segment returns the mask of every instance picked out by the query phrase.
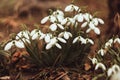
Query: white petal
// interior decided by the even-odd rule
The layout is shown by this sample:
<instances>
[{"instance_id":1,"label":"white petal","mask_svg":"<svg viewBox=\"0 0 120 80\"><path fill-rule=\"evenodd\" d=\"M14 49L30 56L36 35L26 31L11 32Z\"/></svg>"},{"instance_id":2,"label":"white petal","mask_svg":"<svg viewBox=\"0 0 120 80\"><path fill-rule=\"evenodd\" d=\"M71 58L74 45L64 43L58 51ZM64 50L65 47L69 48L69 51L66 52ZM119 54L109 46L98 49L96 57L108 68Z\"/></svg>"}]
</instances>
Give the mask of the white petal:
<instances>
[{"instance_id":1,"label":"white petal","mask_svg":"<svg viewBox=\"0 0 120 80\"><path fill-rule=\"evenodd\" d=\"M25 44L21 41L15 41L15 46L19 48L25 48L24 45Z\"/></svg>"},{"instance_id":2,"label":"white petal","mask_svg":"<svg viewBox=\"0 0 120 80\"><path fill-rule=\"evenodd\" d=\"M81 26L83 28L87 26L88 22L84 22Z\"/></svg>"},{"instance_id":3,"label":"white petal","mask_svg":"<svg viewBox=\"0 0 120 80\"><path fill-rule=\"evenodd\" d=\"M32 36L36 33L38 29L35 29L31 31L30 36Z\"/></svg>"},{"instance_id":4,"label":"white petal","mask_svg":"<svg viewBox=\"0 0 120 80\"><path fill-rule=\"evenodd\" d=\"M9 42L5 45L4 50L8 50L12 48L11 47L14 45L12 40L11 42Z\"/></svg>"},{"instance_id":5,"label":"white petal","mask_svg":"<svg viewBox=\"0 0 120 80\"><path fill-rule=\"evenodd\" d=\"M92 20L96 27L98 24L98 20L99 19L95 18Z\"/></svg>"},{"instance_id":6,"label":"white petal","mask_svg":"<svg viewBox=\"0 0 120 80\"><path fill-rule=\"evenodd\" d=\"M60 45L57 43L55 44L57 48L58 47L60 50L62 48L61 45Z\"/></svg>"},{"instance_id":7,"label":"white petal","mask_svg":"<svg viewBox=\"0 0 120 80\"><path fill-rule=\"evenodd\" d=\"M51 24L50 27L51 31L56 31L57 29L57 25L54 23L55 24Z\"/></svg>"},{"instance_id":8,"label":"white petal","mask_svg":"<svg viewBox=\"0 0 120 80\"><path fill-rule=\"evenodd\" d=\"M98 63L98 60L95 58L93 58L92 60L91 58L92 64L94 64Z\"/></svg>"},{"instance_id":9,"label":"white petal","mask_svg":"<svg viewBox=\"0 0 120 80\"><path fill-rule=\"evenodd\" d=\"M73 44L77 42L79 38L79 36L75 38L74 39L72 43L73 43Z\"/></svg>"},{"instance_id":10,"label":"white petal","mask_svg":"<svg viewBox=\"0 0 120 80\"><path fill-rule=\"evenodd\" d=\"M68 5L65 9L65 12L72 12L73 10L73 5L72 4Z\"/></svg>"},{"instance_id":11,"label":"white petal","mask_svg":"<svg viewBox=\"0 0 120 80\"><path fill-rule=\"evenodd\" d=\"M69 39L69 34L66 32L64 32L64 37L65 39Z\"/></svg>"},{"instance_id":12,"label":"white petal","mask_svg":"<svg viewBox=\"0 0 120 80\"><path fill-rule=\"evenodd\" d=\"M53 44L48 43L46 46L46 50L50 49L51 47L52 49Z\"/></svg>"},{"instance_id":13,"label":"white petal","mask_svg":"<svg viewBox=\"0 0 120 80\"><path fill-rule=\"evenodd\" d=\"M100 33L100 32L99 28L96 28L95 27L94 32L99 35Z\"/></svg>"},{"instance_id":14,"label":"white petal","mask_svg":"<svg viewBox=\"0 0 120 80\"><path fill-rule=\"evenodd\" d=\"M34 40L38 38L39 37L39 33L35 33L32 37L32 40Z\"/></svg>"},{"instance_id":15,"label":"white petal","mask_svg":"<svg viewBox=\"0 0 120 80\"><path fill-rule=\"evenodd\" d=\"M59 37L57 38L60 42L65 43L67 43L65 42L67 41L62 38Z\"/></svg>"},{"instance_id":16,"label":"white petal","mask_svg":"<svg viewBox=\"0 0 120 80\"><path fill-rule=\"evenodd\" d=\"M99 67L100 68L105 71L106 69L105 65L101 63L97 63L96 67L95 65L95 69L96 71Z\"/></svg>"},{"instance_id":17,"label":"white petal","mask_svg":"<svg viewBox=\"0 0 120 80\"><path fill-rule=\"evenodd\" d=\"M89 13L85 13L83 16L85 20L89 22L90 19L89 18L90 13L89 15Z\"/></svg>"},{"instance_id":18,"label":"white petal","mask_svg":"<svg viewBox=\"0 0 120 80\"><path fill-rule=\"evenodd\" d=\"M67 18L66 18L62 20L61 24L64 25L67 23Z\"/></svg>"},{"instance_id":19,"label":"white petal","mask_svg":"<svg viewBox=\"0 0 120 80\"><path fill-rule=\"evenodd\" d=\"M45 42L47 43L51 42L49 41L51 40L49 35L47 34L45 37Z\"/></svg>"},{"instance_id":20,"label":"white petal","mask_svg":"<svg viewBox=\"0 0 120 80\"><path fill-rule=\"evenodd\" d=\"M50 17L50 22L55 23L53 22L57 21L56 17L52 15Z\"/></svg>"},{"instance_id":21,"label":"white petal","mask_svg":"<svg viewBox=\"0 0 120 80\"><path fill-rule=\"evenodd\" d=\"M49 19L49 16L46 17L45 17L41 20L41 24L42 24L46 23Z\"/></svg>"},{"instance_id":22,"label":"white petal","mask_svg":"<svg viewBox=\"0 0 120 80\"><path fill-rule=\"evenodd\" d=\"M89 33L91 30L91 28L88 28L86 31L86 33Z\"/></svg>"},{"instance_id":23,"label":"white petal","mask_svg":"<svg viewBox=\"0 0 120 80\"><path fill-rule=\"evenodd\" d=\"M102 19L98 18L98 20L100 24L104 24L104 21Z\"/></svg>"},{"instance_id":24,"label":"white petal","mask_svg":"<svg viewBox=\"0 0 120 80\"><path fill-rule=\"evenodd\" d=\"M61 24L57 24L59 28L63 30L64 28Z\"/></svg>"},{"instance_id":25,"label":"white petal","mask_svg":"<svg viewBox=\"0 0 120 80\"><path fill-rule=\"evenodd\" d=\"M72 34L69 32L67 32L70 37L72 37Z\"/></svg>"},{"instance_id":26,"label":"white petal","mask_svg":"<svg viewBox=\"0 0 120 80\"><path fill-rule=\"evenodd\" d=\"M77 18L78 22L83 22L83 16L84 15L80 14L79 15Z\"/></svg>"},{"instance_id":27,"label":"white petal","mask_svg":"<svg viewBox=\"0 0 120 80\"><path fill-rule=\"evenodd\" d=\"M50 44L55 44L57 41L56 37L55 37L51 39Z\"/></svg>"},{"instance_id":28,"label":"white petal","mask_svg":"<svg viewBox=\"0 0 120 80\"><path fill-rule=\"evenodd\" d=\"M114 41L114 43L118 42L120 45L120 38L116 38Z\"/></svg>"},{"instance_id":29,"label":"white petal","mask_svg":"<svg viewBox=\"0 0 120 80\"><path fill-rule=\"evenodd\" d=\"M113 71L110 67L107 72L108 77L110 77L112 75Z\"/></svg>"},{"instance_id":30,"label":"white petal","mask_svg":"<svg viewBox=\"0 0 120 80\"><path fill-rule=\"evenodd\" d=\"M63 37L64 33L65 32L61 32L58 36L59 37Z\"/></svg>"},{"instance_id":31,"label":"white petal","mask_svg":"<svg viewBox=\"0 0 120 80\"><path fill-rule=\"evenodd\" d=\"M79 7L74 5L73 8L74 6L75 11L78 11L79 9Z\"/></svg>"},{"instance_id":32,"label":"white petal","mask_svg":"<svg viewBox=\"0 0 120 80\"><path fill-rule=\"evenodd\" d=\"M87 40L89 43L94 44L93 40L91 39L87 39Z\"/></svg>"},{"instance_id":33,"label":"white petal","mask_svg":"<svg viewBox=\"0 0 120 80\"><path fill-rule=\"evenodd\" d=\"M42 33L41 34L39 40L40 38L40 40L44 38L46 35Z\"/></svg>"}]
</instances>

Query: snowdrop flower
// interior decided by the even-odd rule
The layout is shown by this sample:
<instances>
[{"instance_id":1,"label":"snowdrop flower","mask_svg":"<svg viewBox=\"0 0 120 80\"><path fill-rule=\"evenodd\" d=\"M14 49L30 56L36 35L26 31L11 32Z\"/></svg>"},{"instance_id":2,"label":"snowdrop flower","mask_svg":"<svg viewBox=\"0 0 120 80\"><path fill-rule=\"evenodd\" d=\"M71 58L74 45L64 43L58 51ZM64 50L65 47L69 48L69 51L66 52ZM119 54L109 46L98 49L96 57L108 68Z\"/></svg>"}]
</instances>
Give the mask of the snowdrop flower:
<instances>
[{"instance_id":1,"label":"snowdrop flower","mask_svg":"<svg viewBox=\"0 0 120 80\"><path fill-rule=\"evenodd\" d=\"M98 54L100 54L101 56L105 56L103 55L107 52L105 50L101 48L98 52Z\"/></svg>"},{"instance_id":2,"label":"snowdrop flower","mask_svg":"<svg viewBox=\"0 0 120 80\"><path fill-rule=\"evenodd\" d=\"M39 39L40 36L40 39L43 39L45 35L46 34L43 34L40 30L34 29L35 30L31 31L30 35L32 38L32 40Z\"/></svg>"},{"instance_id":3,"label":"snowdrop flower","mask_svg":"<svg viewBox=\"0 0 120 80\"><path fill-rule=\"evenodd\" d=\"M45 35L47 36L44 37L45 42L48 43L49 43L52 37L52 34L49 33Z\"/></svg>"},{"instance_id":4,"label":"snowdrop flower","mask_svg":"<svg viewBox=\"0 0 120 80\"><path fill-rule=\"evenodd\" d=\"M56 38L61 42L63 43L67 43L66 40L60 37Z\"/></svg>"},{"instance_id":5,"label":"snowdrop flower","mask_svg":"<svg viewBox=\"0 0 120 80\"><path fill-rule=\"evenodd\" d=\"M58 27L63 30L65 28L60 24L54 23L50 25L50 30L52 31L56 31L57 30L57 26Z\"/></svg>"},{"instance_id":6,"label":"snowdrop flower","mask_svg":"<svg viewBox=\"0 0 120 80\"><path fill-rule=\"evenodd\" d=\"M74 19L78 21L79 22L83 22L84 18L82 13L78 13L80 14L75 15Z\"/></svg>"},{"instance_id":7,"label":"snowdrop flower","mask_svg":"<svg viewBox=\"0 0 120 80\"><path fill-rule=\"evenodd\" d=\"M13 40L9 42L5 45L4 50L8 50L12 48L12 46L15 46L19 48L24 48L24 43L23 42L19 40L20 41Z\"/></svg>"},{"instance_id":8,"label":"snowdrop flower","mask_svg":"<svg viewBox=\"0 0 120 80\"><path fill-rule=\"evenodd\" d=\"M66 5L65 12L69 12L78 11L79 12L80 11L79 7L72 4L71 4L67 6Z\"/></svg>"},{"instance_id":9,"label":"snowdrop flower","mask_svg":"<svg viewBox=\"0 0 120 80\"><path fill-rule=\"evenodd\" d=\"M120 38L115 38L114 43L116 43L116 42L120 44Z\"/></svg>"},{"instance_id":10,"label":"snowdrop flower","mask_svg":"<svg viewBox=\"0 0 120 80\"><path fill-rule=\"evenodd\" d=\"M24 38L29 39L30 39L29 34L30 36L30 32L27 30L23 30L25 31L21 31L16 35L16 39Z\"/></svg>"},{"instance_id":11,"label":"snowdrop flower","mask_svg":"<svg viewBox=\"0 0 120 80\"><path fill-rule=\"evenodd\" d=\"M46 48L47 50L53 47L54 45L60 49L62 48L60 44L57 43L58 41L56 37L52 38L48 44L47 43Z\"/></svg>"},{"instance_id":12,"label":"snowdrop flower","mask_svg":"<svg viewBox=\"0 0 120 80\"><path fill-rule=\"evenodd\" d=\"M99 68L100 68L105 71L106 69L105 65L101 63L97 63L95 67L95 71L96 70Z\"/></svg>"},{"instance_id":13,"label":"snowdrop flower","mask_svg":"<svg viewBox=\"0 0 120 80\"><path fill-rule=\"evenodd\" d=\"M109 41L105 43L105 48L111 47L113 43L113 39L110 39Z\"/></svg>"},{"instance_id":14,"label":"snowdrop flower","mask_svg":"<svg viewBox=\"0 0 120 80\"><path fill-rule=\"evenodd\" d=\"M97 64L98 62L99 61L95 58L89 58L92 62L92 64Z\"/></svg>"},{"instance_id":15,"label":"snowdrop flower","mask_svg":"<svg viewBox=\"0 0 120 80\"><path fill-rule=\"evenodd\" d=\"M109 78L112 74L115 74L120 71L120 67L116 64L115 64L110 68L108 69L107 74Z\"/></svg>"},{"instance_id":16,"label":"snowdrop flower","mask_svg":"<svg viewBox=\"0 0 120 80\"><path fill-rule=\"evenodd\" d=\"M64 31L65 32L61 32L58 36L59 37L64 37L67 41L71 36L72 38L72 34L70 32Z\"/></svg>"},{"instance_id":17,"label":"snowdrop flower","mask_svg":"<svg viewBox=\"0 0 120 80\"><path fill-rule=\"evenodd\" d=\"M50 15L46 17L45 17L41 20L41 24L43 24L47 22L48 20L53 23L56 22L61 22L64 18L64 14L61 10L57 10L55 11Z\"/></svg>"},{"instance_id":18,"label":"snowdrop flower","mask_svg":"<svg viewBox=\"0 0 120 80\"><path fill-rule=\"evenodd\" d=\"M87 13L86 13L84 14L83 15L84 19L88 22L93 18L91 14Z\"/></svg>"},{"instance_id":19,"label":"snowdrop flower","mask_svg":"<svg viewBox=\"0 0 120 80\"><path fill-rule=\"evenodd\" d=\"M86 39L88 43L94 44L94 41L91 39L88 38Z\"/></svg>"},{"instance_id":20,"label":"snowdrop flower","mask_svg":"<svg viewBox=\"0 0 120 80\"><path fill-rule=\"evenodd\" d=\"M74 37L73 44L77 42L77 41L81 41L81 44L86 44L87 43L86 40L87 39L85 39L81 36L79 36L75 38Z\"/></svg>"}]
</instances>

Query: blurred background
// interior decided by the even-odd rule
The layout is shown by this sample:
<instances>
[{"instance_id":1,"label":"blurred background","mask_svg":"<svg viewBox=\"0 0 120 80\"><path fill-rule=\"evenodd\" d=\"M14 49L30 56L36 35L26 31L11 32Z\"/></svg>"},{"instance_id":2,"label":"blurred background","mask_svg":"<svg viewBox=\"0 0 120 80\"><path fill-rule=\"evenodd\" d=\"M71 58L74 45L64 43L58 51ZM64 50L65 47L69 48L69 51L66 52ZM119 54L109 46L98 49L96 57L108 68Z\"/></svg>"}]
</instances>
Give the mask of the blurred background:
<instances>
[{"instance_id":1,"label":"blurred background","mask_svg":"<svg viewBox=\"0 0 120 80\"><path fill-rule=\"evenodd\" d=\"M72 0L0 0L0 41L8 38L9 36L9 34L14 33L12 32L17 33L21 29L20 25L22 24L26 24L27 25L29 29L31 29L35 28L34 25L35 24L40 24L40 21L41 19L49 14L49 9L57 9L55 8L65 9L63 8L72 2ZM86 8L90 13L95 14L93 13L98 12L97 16L101 18L105 21L105 24L100 27L102 34L100 35L106 35L111 33L110 26L108 29L109 19L114 18L115 15L117 12L116 13L110 15L110 7L111 5L116 6L117 3L120 3L120 1L118 0L86 0L74 0L74 3L79 6L82 7L88 7ZM112 24L113 21L111 20L112 26L113 22ZM117 28L118 32L117 35L119 32L119 28L118 30ZM119 5L117 5L118 7L116 8L119 8ZM111 15L114 17L109 17L110 16L111 16ZM113 10L112 12L115 10L113 8ZM114 30L115 32L117 31L115 30ZM118 20L118 17L117 18Z\"/></svg>"}]
</instances>

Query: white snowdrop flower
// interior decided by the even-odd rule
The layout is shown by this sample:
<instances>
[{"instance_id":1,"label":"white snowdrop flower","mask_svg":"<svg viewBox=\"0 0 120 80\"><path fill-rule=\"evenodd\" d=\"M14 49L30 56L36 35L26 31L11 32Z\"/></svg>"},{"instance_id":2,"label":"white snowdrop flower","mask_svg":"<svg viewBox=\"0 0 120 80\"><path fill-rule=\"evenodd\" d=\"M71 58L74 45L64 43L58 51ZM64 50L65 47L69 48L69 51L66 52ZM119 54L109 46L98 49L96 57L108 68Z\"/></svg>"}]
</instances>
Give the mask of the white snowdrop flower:
<instances>
[{"instance_id":1,"label":"white snowdrop flower","mask_svg":"<svg viewBox=\"0 0 120 80\"><path fill-rule=\"evenodd\" d=\"M13 45L13 41L8 42L5 46L4 49L4 50L8 50L11 49L14 44Z\"/></svg>"},{"instance_id":2,"label":"white snowdrop flower","mask_svg":"<svg viewBox=\"0 0 120 80\"><path fill-rule=\"evenodd\" d=\"M52 38L48 44L47 43L46 48L47 50L53 47L54 45L60 49L63 48L57 43L58 41L56 37L55 37L53 38Z\"/></svg>"},{"instance_id":3,"label":"white snowdrop flower","mask_svg":"<svg viewBox=\"0 0 120 80\"><path fill-rule=\"evenodd\" d=\"M21 31L16 35L16 39L24 38L29 39L30 37L29 38L30 32L27 30L23 30L25 31Z\"/></svg>"},{"instance_id":4,"label":"white snowdrop flower","mask_svg":"<svg viewBox=\"0 0 120 80\"><path fill-rule=\"evenodd\" d=\"M63 30L65 28L60 24L54 23L50 25L51 32L52 31L56 31L57 30L57 26L58 27Z\"/></svg>"},{"instance_id":5,"label":"white snowdrop flower","mask_svg":"<svg viewBox=\"0 0 120 80\"><path fill-rule=\"evenodd\" d=\"M111 47L113 42L113 39L110 39L109 41L105 43L105 48Z\"/></svg>"},{"instance_id":6,"label":"white snowdrop flower","mask_svg":"<svg viewBox=\"0 0 120 80\"><path fill-rule=\"evenodd\" d=\"M113 72L112 68L109 68L107 72L107 76L110 77L113 73Z\"/></svg>"},{"instance_id":7,"label":"white snowdrop flower","mask_svg":"<svg viewBox=\"0 0 120 80\"><path fill-rule=\"evenodd\" d=\"M66 18L62 20L61 23L63 25L65 25L67 23L68 19Z\"/></svg>"},{"instance_id":8,"label":"white snowdrop flower","mask_svg":"<svg viewBox=\"0 0 120 80\"><path fill-rule=\"evenodd\" d=\"M75 38L74 39L72 43L73 43L73 44L77 42L79 40L79 36Z\"/></svg>"},{"instance_id":9,"label":"white snowdrop flower","mask_svg":"<svg viewBox=\"0 0 120 80\"><path fill-rule=\"evenodd\" d=\"M70 38L71 36L72 38L72 34L70 32L64 31L65 32L61 32L58 36L59 37L64 37L66 40Z\"/></svg>"},{"instance_id":10,"label":"white snowdrop flower","mask_svg":"<svg viewBox=\"0 0 120 80\"><path fill-rule=\"evenodd\" d=\"M66 13L67 12L71 12L75 10L76 11L80 10L79 9L79 7L72 4L71 4L69 5L65 8Z\"/></svg>"},{"instance_id":11,"label":"white snowdrop flower","mask_svg":"<svg viewBox=\"0 0 120 80\"><path fill-rule=\"evenodd\" d=\"M57 43L55 44L57 48L58 47L60 49L62 49L61 45Z\"/></svg>"},{"instance_id":12,"label":"white snowdrop flower","mask_svg":"<svg viewBox=\"0 0 120 80\"><path fill-rule=\"evenodd\" d=\"M116 73L120 72L120 67L116 64L115 64L110 68L108 69L107 73L108 77L112 76L114 74L118 74Z\"/></svg>"},{"instance_id":13,"label":"white snowdrop flower","mask_svg":"<svg viewBox=\"0 0 120 80\"><path fill-rule=\"evenodd\" d=\"M98 62L97 58L91 58L93 59L89 58L92 62L92 64L97 64Z\"/></svg>"},{"instance_id":14,"label":"white snowdrop flower","mask_svg":"<svg viewBox=\"0 0 120 80\"><path fill-rule=\"evenodd\" d=\"M100 68L105 71L106 69L105 65L102 63L97 63L95 67L95 71L96 70L99 68Z\"/></svg>"},{"instance_id":15,"label":"white snowdrop flower","mask_svg":"<svg viewBox=\"0 0 120 80\"><path fill-rule=\"evenodd\" d=\"M56 23L54 23L50 25L50 30L52 31L56 31L57 30L57 26Z\"/></svg>"},{"instance_id":16,"label":"white snowdrop flower","mask_svg":"<svg viewBox=\"0 0 120 80\"><path fill-rule=\"evenodd\" d=\"M49 16L46 17L45 17L41 20L41 24L42 24L46 23L49 19Z\"/></svg>"},{"instance_id":17,"label":"white snowdrop flower","mask_svg":"<svg viewBox=\"0 0 120 80\"><path fill-rule=\"evenodd\" d=\"M88 13L84 13L86 14L83 14L84 19L88 22L90 21L91 18L92 20L92 15Z\"/></svg>"},{"instance_id":18,"label":"white snowdrop flower","mask_svg":"<svg viewBox=\"0 0 120 80\"><path fill-rule=\"evenodd\" d=\"M116 64L115 63L112 67L113 73L118 73L116 72L120 71L120 67Z\"/></svg>"},{"instance_id":19,"label":"white snowdrop flower","mask_svg":"<svg viewBox=\"0 0 120 80\"><path fill-rule=\"evenodd\" d=\"M107 52L105 50L101 48L97 53L101 55L101 56L105 56L103 55Z\"/></svg>"},{"instance_id":20,"label":"white snowdrop flower","mask_svg":"<svg viewBox=\"0 0 120 80\"><path fill-rule=\"evenodd\" d=\"M95 25L91 22L88 24L91 29L94 30L95 29Z\"/></svg>"},{"instance_id":21,"label":"white snowdrop flower","mask_svg":"<svg viewBox=\"0 0 120 80\"><path fill-rule=\"evenodd\" d=\"M4 50L8 50L12 48L12 46L15 46L19 48L24 48L24 43L23 42L19 40L20 41L13 40L9 42L5 45Z\"/></svg>"},{"instance_id":22,"label":"white snowdrop flower","mask_svg":"<svg viewBox=\"0 0 120 80\"><path fill-rule=\"evenodd\" d=\"M95 18L93 19L92 20L92 24L93 22L96 27L98 24L98 20L99 19Z\"/></svg>"},{"instance_id":23,"label":"white snowdrop flower","mask_svg":"<svg viewBox=\"0 0 120 80\"><path fill-rule=\"evenodd\" d=\"M93 46L94 42L92 39L87 38L87 40L86 38L87 42L91 43Z\"/></svg>"},{"instance_id":24,"label":"white snowdrop flower","mask_svg":"<svg viewBox=\"0 0 120 80\"><path fill-rule=\"evenodd\" d=\"M37 33L35 32L38 32L38 29L35 29L31 31L30 36L32 36Z\"/></svg>"},{"instance_id":25,"label":"white snowdrop flower","mask_svg":"<svg viewBox=\"0 0 120 80\"><path fill-rule=\"evenodd\" d=\"M96 27L93 29L96 34L99 35L100 33L100 32L99 28Z\"/></svg>"},{"instance_id":26,"label":"white snowdrop flower","mask_svg":"<svg viewBox=\"0 0 120 80\"><path fill-rule=\"evenodd\" d=\"M115 38L114 43L116 43L116 42L120 44L120 38Z\"/></svg>"},{"instance_id":27,"label":"white snowdrop flower","mask_svg":"<svg viewBox=\"0 0 120 80\"><path fill-rule=\"evenodd\" d=\"M42 33L40 35L40 39L39 37L40 40L44 38L45 38L46 34Z\"/></svg>"},{"instance_id":28,"label":"white snowdrop flower","mask_svg":"<svg viewBox=\"0 0 120 80\"><path fill-rule=\"evenodd\" d=\"M56 38L61 42L63 43L67 43L66 40L60 37Z\"/></svg>"},{"instance_id":29,"label":"white snowdrop flower","mask_svg":"<svg viewBox=\"0 0 120 80\"><path fill-rule=\"evenodd\" d=\"M87 26L88 24L88 22L84 22L81 26L83 28Z\"/></svg>"},{"instance_id":30,"label":"white snowdrop flower","mask_svg":"<svg viewBox=\"0 0 120 80\"><path fill-rule=\"evenodd\" d=\"M48 34L46 34L45 38L44 38L46 43L49 43L51 39L51 36Z\"/></svg>"},{"instance_id":31,"label":"white snowdrop flower","mask_svg":"<svg viewBox=\"0 0 120 80\"><path fill-rule=\"evenodd\" d=\"M58 21L59 23L63 22L64 18L64 16L57 16Z\"/></svg>"},{"instance_id":32,"label":"white snowdrop flower","mask_svg":"<svg viewBox=\"0 0 120 80\"><path fill-rule=\"evenodd\" d=\"M57 20L56 16L52 15L51 14L49 21L50 19L50 22L54 23L54 22L58 21Z\"/></svg>"},{"instance_id":33,"label":"white snowdrop flower","mask_svg":"<svg viewBox=\"0 0 120 80\"><path fill-rule=\"evenodd\" d=\"M78 13L80 14L75 15L74 19L78 21L79 22L83 22L84 18L82 14L83 13Z\"/></svg>"},{"instance_id":34,"label":"white snowdrop flower","mask_svg":"<svg viewBox=\"0 0 120 80\"><path fill-rule=\"evenodd\" d=\"M80 38L81 44L86 44L87 43L86 39L84 39L81 35Z\"/></svg>"},{"instance_id":35,"label":"white snowdrop flower","mask_svg":"<svg viewBox=\"0 0 120 80\"><path fill-rule=\"evenodd\" d=\"M37 31L32 37L32 41L33 40L37 39L40 35Z\"/></svg>"},{"instance_id":36,"label":"white snowdrop flower","mask_svg":"<svg viewBox=\"0 0 120 80\"><path fill-rule=\"evenodd\" d=\"M100 24L104 24L104 21L102 19L98 18L98 20Z\"/></svg>"}]
</instances>

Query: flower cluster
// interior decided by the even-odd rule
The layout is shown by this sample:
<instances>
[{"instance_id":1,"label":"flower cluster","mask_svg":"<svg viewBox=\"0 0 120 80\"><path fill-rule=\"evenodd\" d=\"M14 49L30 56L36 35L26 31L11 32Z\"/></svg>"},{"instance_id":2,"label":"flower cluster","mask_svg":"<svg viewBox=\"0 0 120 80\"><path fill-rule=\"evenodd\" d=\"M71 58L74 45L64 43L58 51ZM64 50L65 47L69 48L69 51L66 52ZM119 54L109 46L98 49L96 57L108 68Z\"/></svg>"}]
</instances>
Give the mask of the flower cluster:
<instances>
[{"instance_id":1,"label":"flower cluster","mask_svg":"<svg viewBox=\"0 0 120 80\"><path fill-rule=\"evenodd\" d=\"M104 44L104 47L103 45L101 49L100 47L100 51L99 49L96 55L97 56L91 59L90 57L90 59L95 66L95 70L98 70L96 69L100 68L104 71L106 72L107 76L107 77L111 77L113 74L117 74L120 70L120 63L119 65L120 61L120 55L119 57L120 53L120 45L119 47L120 43L120 38L119 37L115 37L110 39ZM109 57L110 57L110 59L106 58ZM116 46L117 44L117 48Z\"/></svg>"},{"instance_id":2,"label":"flower cluster","mask_svg":"<svg viewBox=\"0 0 120 80\"><path fill-rule=\"evenodd\" d=\"M28 49L30 50L27 50L30 55L34 56L34 60L37 57L39 58L37 59L39 63L41 63L43 62L39 60L40 57L37 55L38 56L35 55L37 54L40 53L38 49L39 48L31 48L34 47L38 47L36 46L40 44L34 44L34 41L42 41L43 43L43 49L42 47L44 53L42 55L46 56L46 55L48 52L50 56L50 52L53 55L57 53L60 55L62 54L62 57L65 58L65 59L59 58L61 59L58 59L60 63L64 62L68 62L63 60L69 60L67 61L71 62L78 59L80 61L79 56L81 56L86 53L90 50L91 45L94 45L94 41L88 35L88 33L92 30L94 31L96 35L99 35L100 33L100 31L98 27L97 28L98 24L104 24L104 21L101 19L91 15L91 14L86 12L82 12L82 10L80 7L73 5L75 4L71 4L67 6L64 11L60 10L56 9L58 10L53 11L50 15L45 17L41 20L41 24L49 23L50 24L47 32L43 33L40 29L35 29L30 32L31 31L26 30L20 31L13 40L12 40L5 45L4 50L8 50L12 48L14 46L18 48L23 48ZM58 55L55 55L54 58L56 58L51 60L53 60L57 59L58 57ZM65 13L69 13L70 11L70 14L73 13L72 15L65 15ZM46 63L48 64L50 57ZM40 59L45 59L46 58L42 58ZM66 59L66 57L67 56L68 59ZM53 61L53 62L54 63L56 61ZM34 53L34 52L37 53L35 54ZM34 50L36 51L32 51L33 50ZM45 62L44 60L42 61ZM70 56L70 60L69 58ZM50 62L49 64L51 64Z\"/></svg>"}]
</instances>

